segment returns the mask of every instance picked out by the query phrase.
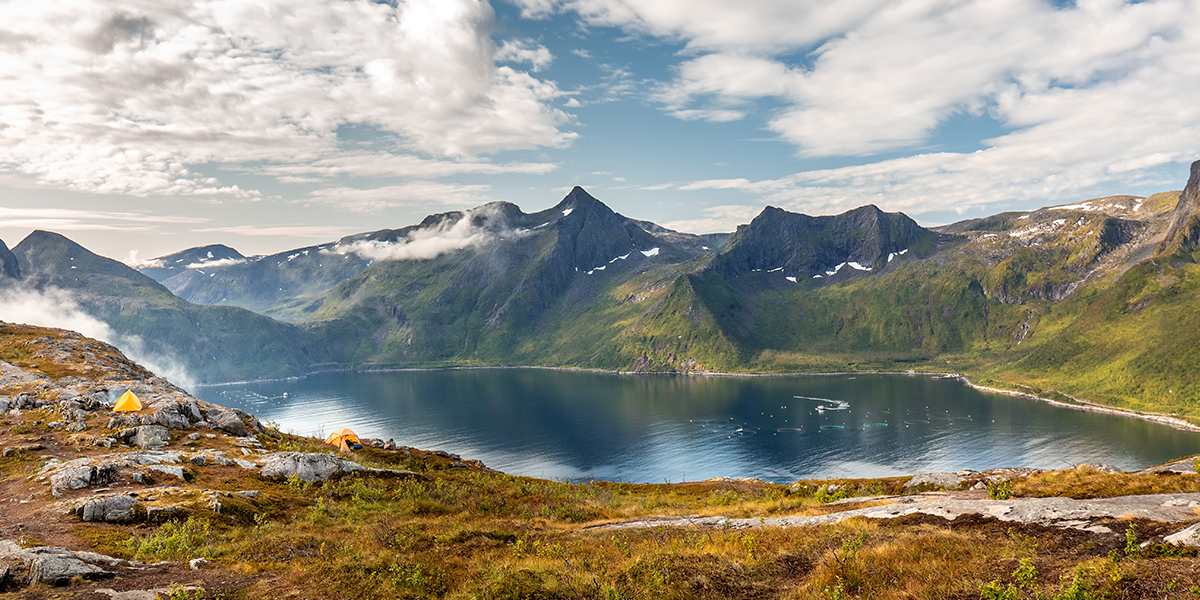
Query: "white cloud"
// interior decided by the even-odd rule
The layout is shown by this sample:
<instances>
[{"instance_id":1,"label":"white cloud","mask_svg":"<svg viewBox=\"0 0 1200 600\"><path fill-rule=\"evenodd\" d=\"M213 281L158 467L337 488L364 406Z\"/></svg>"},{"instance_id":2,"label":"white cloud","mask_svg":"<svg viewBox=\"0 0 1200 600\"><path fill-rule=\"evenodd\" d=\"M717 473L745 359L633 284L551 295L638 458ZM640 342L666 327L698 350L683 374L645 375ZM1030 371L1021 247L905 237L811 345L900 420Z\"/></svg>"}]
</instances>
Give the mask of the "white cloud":
<instances>
[{"instance_id":1,"label":"white cloud","mask_svg":"<svg viewBox=\"0 0 1200 600\"><path fill-rule=\"evenodd\" d=\"M571 9L586 23L618 26L635 33L682 41L688 46L669 81L655 89L652 96L670 114L683 119L731 120L762 105L777 107L767 117L767 127L807 157L904 153L908 156L839 169L827 169L762 180L732 179L673 185L677 190L738 190L786 208L817 213L835 212L870 202L915 213L968 209L999 203L1046 204L1049 200L1079 198L1092 191L1158 182L1165 168L1200 157L1200 56L1200 3L1190 0L1135 1L1082 0L1061 8L1046 0L906 0L898 2L821 2L769 1L733 4L712 0L636 3L623 0L567 0L525 3L526 13L537 16ZM979 151L938 152L936 132L948 120L963 116L991 118L1010 132L979 141Z\"/></svg>"},{"instance_id":2,"label":"white cloud","mask_svg":"<svg viewBox=\"0 0 1200 600\"><path fill-rule=\"evenodd\" d=\"M507 40L498 47L495 57L496 62L523 63L528 64L535 72L540 71L549 66L553 59L551 52L544 46L528 40Z\"/></svg>"},{"instance_id":3,"label":"white cloud","mask_svg":"<svg viewBox=\"0 0 1200 600\"><path fill-rule=\"evenodd\" d=\"M497 65L490 4L477 0L410 0L393 5L363 0L320 2L205 0L122 1L75 0L44 3L0 2L0 63L4 100L0 107L0 169L32 176L44 184L73 190L141 195L226 195L257 198L257 193L200 173L196 166L285 160L287 164L339 156L337 127L362 124L396 135L399 152L438 157L466 157L503 150L564 146L575 136L564 128L570 117L552 105L562 94L554 84L508 65ZM544 66L546 58L535 49L526 62Z\"/></svg>"},{"instance_id":4,"label":"white cloud","mask_svg":"<svg viewBox=\"0 0 1200 600\"><path fill-rule=\"evenodd\" d=\"M762 50L802 47L848 28L889 3L885 0L843 0L836 2L789 0L757 0L749 2L730 2L726 0L656 0L652 2L635 0L515 0L526 17L541 18L558 11L574 10L589 24L623 27L637 33L686 41L690 50L733 47L752 48Z\"/></svg>"},{"instance_id":5,"label":"white cloud","mask_svg":"<svg viewBox=\"0 0 1200 600\"><path fill-rule=\"evenodd\" d=\"M224 259L207 260L203 260L185 265L185 268L194 270L199 269L203 269L220 268L238 265L246 263L247 259L237 258L222 258Z\"/></svg>"},{"instance_id":6,"label":"white cloud","mask_svg":"<svg viewBox=\"0 0 1200 600\"><path fill-rule=\"evenodd\" d=\"M465 213L455 220L446 220L436 225L415 230L404 239L396 242L387 242L371 240L361 240L338 244L321 252L341 255L354 254L366 259L376 261L403 260L426 260L470 247L475 247L501 240L523 236L527 232L511 229L501 222L490 228L476 224L476 217L487 217L491 212L487 206Z\"/></svg>"},{"instance_id":7,"label":"white cloud","mask_svg":"<svg viewBox=\"0 0 1200 600\"><path fill-rule=\"evenodd\" d=\"M194 388L195 380L176 358L148 351L141 337L117 333L106 323L84 311L70 293L55 288L36 290L20 287L0 291L0 321L71 330L88 337L108 343L118 348L129 358L157 374L184 388Z\"/></svg>"},{"instance_id":8,"label":"white cloud","mask_svg":"<svg viewBox=\"0 0 1200 600\"><path fill-rule=\"evenodd\" d=\"M457 184L432 181L413 181L390 186L367 188L336 187L319 189L309 195L307 201L336 206L353 211L370 212L386 208L403 207L427 207L431 205L437 205L449 207L466 207L484 204L491 187L480 184Z\"/></svg>"}]
</instances>

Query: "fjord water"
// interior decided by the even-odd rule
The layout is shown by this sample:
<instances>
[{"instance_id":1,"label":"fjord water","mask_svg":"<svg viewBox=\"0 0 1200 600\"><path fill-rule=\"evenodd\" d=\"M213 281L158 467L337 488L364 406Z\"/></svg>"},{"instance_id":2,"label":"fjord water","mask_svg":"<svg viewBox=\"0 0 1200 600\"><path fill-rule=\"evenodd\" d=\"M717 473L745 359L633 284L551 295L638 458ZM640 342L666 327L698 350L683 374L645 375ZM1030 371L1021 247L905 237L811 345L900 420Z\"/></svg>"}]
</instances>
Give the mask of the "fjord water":
<instances>
[{"instance_id":1,"label":"fjord water","mask_svg":"<svg viewBox=\"0 0 1200 600\"><path fill-rule=\"evenodd\" d=\"M627 375L527 369L471 369L328 374L290 381L254 383L201 389L203 398L240 408L298 434L322 434L347 425L364 437L393 438L401 445L454 452L507 472L559 479L600 479L647 482L697 480L720 476L786 481L807 477L881 476L935 470L980 469L1011 466L1064 467L1079 463L1106 463L1125 469L1140 468L1200 451L1200 435L1134 419L1062 408L1041 402L978 391L955 379L894 375L753 377L695 377L656 375Z\"/></svg>"}]
</instances>

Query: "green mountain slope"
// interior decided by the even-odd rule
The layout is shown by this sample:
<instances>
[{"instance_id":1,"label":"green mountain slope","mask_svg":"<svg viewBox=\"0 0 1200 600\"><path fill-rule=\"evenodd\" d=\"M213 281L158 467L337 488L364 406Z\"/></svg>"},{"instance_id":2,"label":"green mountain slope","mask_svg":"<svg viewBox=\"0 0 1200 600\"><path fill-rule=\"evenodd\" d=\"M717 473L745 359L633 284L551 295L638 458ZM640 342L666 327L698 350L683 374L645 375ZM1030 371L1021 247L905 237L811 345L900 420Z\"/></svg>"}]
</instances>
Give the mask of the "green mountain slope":
<instances>
[{"instance_id":1,"label":"green mountain slope","mask_svg":"<svg viewBox=\"0 0 1200 600\"><path fill-rule=\"evenodd\" d=\"M162 355L179 364L200 381L221 381L301 374L324 356L306 330L277 322L240 308L197 306L179 299L153 280L116 261L96 255L61 235L37 230L12 249L22 278L5 284L39 290L54 289L66 291L89 314L106 322L119 335L139 337L148 353Z\"/></svg>"},{"instance_id":2,"label":"green mountain slope","mask_svg":"<svg viewBox=\"0 0 1200 600\"><path fill-rule=\"evenodd\" d=\"M1200 335L1196 306L1200 272L1200 167L1198 162L1185 190L1146 197L1113 196L1026 212L1010 212L926 230L907 217L867 206L834 216L812 217L769 208L730 237L681 234L619 215L578 187L551 209L529 214L506 202L432 216L412 227L374 232L271 257L243 257L230 248L206 247L163 258L156 276L210 302L214 294L240 290L233 300L304 324L293 327L233 308L200 307L183 302L146 277L43 233L17 246L15 271L34 285L63 287L86 297L89 307L124 330L161 340L164 348L218 363L213 371L227 377L274 376L323 367L375 365L516 364L675 372L829 370L872 368L958 370L990 382L1064 393L1114 405L1200 416L1200 388L1192 374Z\"/></svg>"}]
</instances>

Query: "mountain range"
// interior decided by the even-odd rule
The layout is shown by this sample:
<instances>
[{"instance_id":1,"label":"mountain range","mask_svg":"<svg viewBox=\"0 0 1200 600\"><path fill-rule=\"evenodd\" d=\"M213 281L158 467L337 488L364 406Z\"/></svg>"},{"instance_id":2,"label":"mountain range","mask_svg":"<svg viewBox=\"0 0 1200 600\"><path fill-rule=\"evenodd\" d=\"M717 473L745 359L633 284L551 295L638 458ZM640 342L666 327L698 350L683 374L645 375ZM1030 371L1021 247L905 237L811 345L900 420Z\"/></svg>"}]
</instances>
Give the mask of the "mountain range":
<instances>
[{"instance_id":1,"label":"mountain range","mask_svg":"<svg viewBox=\"0 0 1200 600\"><path fill-rule=\"evenodd\" d=\"M535 365L669 372L883 370L946 370L1037 393L1056 393L1143 410L1200 415L1200 379L1192 375L1200 334L1197 287L1200 278L1200 161L1183 191L1143 196L1114 196L926 228L906 216L867 205L838 215L813 217L770 207L732 234L690 235L620 215L578 186L552 208L528 214L511 203L489 203L473 209L432 215L413 226L365 233L268 256L247 256L222 244L189 249L146 262L139 271L92 253L58 234L37 231L10 250L0 242L0 286L65 289L86 309L122 334L135 335L181 361L204 382L291 375L322 369L374 366Z\"/></svg>"}]
</instances>

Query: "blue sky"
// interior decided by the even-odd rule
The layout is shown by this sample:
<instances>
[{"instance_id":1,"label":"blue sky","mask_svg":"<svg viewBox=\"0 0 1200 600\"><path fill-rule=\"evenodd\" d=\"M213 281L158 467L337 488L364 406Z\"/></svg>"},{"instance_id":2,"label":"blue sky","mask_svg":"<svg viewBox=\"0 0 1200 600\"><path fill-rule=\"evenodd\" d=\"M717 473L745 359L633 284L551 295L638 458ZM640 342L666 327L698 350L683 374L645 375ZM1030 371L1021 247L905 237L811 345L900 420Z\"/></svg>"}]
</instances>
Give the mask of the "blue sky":
<instances>
[{"instance_id":1,"label":"blue sky","mask_svg":"<svg viewBox=\"0 0 1200 600\"><path fill-rule=\"evenodd\" d=\"M828 215L871 202L931 224L1115 193L1143 194L1182 187L1188 162L1200 156L1200 34L1184 26L1200 17L1200 1L1081 2L936 0L815 2L777 1L631 0L413 0L384 4L203 1L144 4L79 0L42 6L0 3L0 128L0 238L12 246L33 228L56 229L102 254L133 261L204 243L224 242L248 253L274 252L361 231L412 224L427 214L506 199L532 211L554 204L573 185L581 185L624 214L695 232L731 230L770 204L799 212Z\"/></svg>"}]
</instances>

